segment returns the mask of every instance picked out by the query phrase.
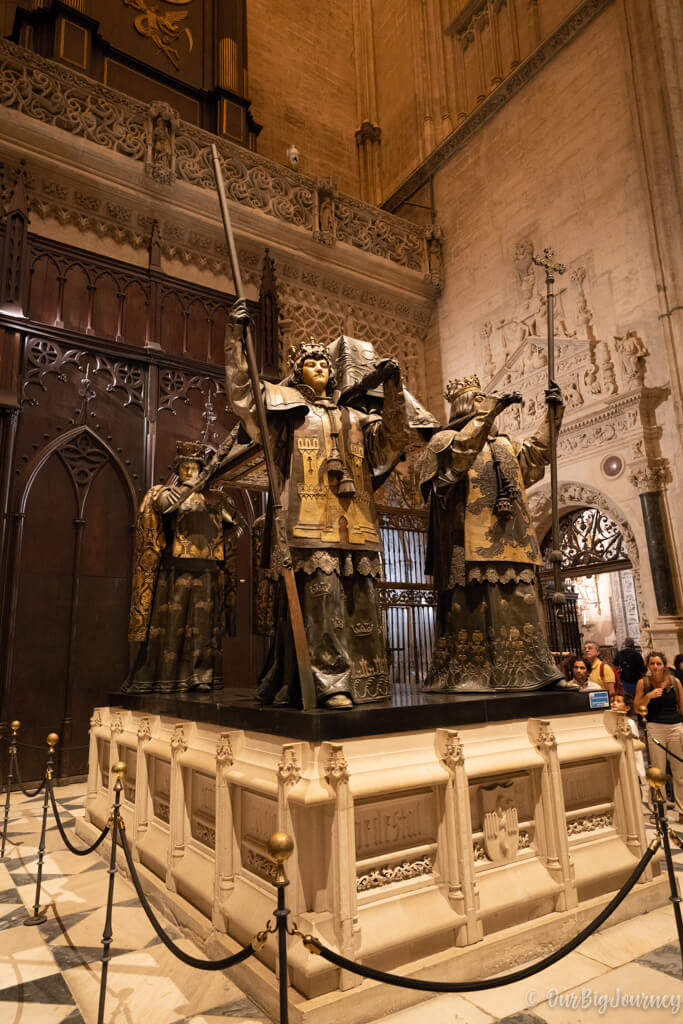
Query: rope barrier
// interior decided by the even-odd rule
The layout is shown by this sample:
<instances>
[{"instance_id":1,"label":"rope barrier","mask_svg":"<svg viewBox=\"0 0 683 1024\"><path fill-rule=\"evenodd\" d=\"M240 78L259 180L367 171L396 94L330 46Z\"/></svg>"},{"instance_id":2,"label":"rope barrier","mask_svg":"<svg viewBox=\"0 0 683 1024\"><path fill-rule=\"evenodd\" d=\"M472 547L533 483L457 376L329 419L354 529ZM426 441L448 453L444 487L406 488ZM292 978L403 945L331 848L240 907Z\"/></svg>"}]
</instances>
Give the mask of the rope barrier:
<instances>
[{"instance_id":1,"label":"rope barrier","mask_svg":"<svg viewBox=\"0 0 683 1024\"><path fill-rule=\"evenodd\" d=\"M572 939L558 950L532 965L502 976L475 981L459 982L435 982L406 977L374 969L360 964L332 951L311 935L303 935L297 928L294 933L301 936L308 951L321 957L336 966L368 979L399 987L430 992L451 993L464 993L498 988L527 978L551 966L570 953L603 924L631 891L649 864L661 844L658 837L650 843L647 850L623 886L597 917Z\"/></svg>"},{"instance_id":2,"label":"rope barrier","mask_svg":"<svg viewBox=\"0 0 683 1024\"><path fill-rule=\"evenodd\" d=\"M110 828L109 824L106 825L94 842L89 847L82 849L74 847L67 836L60 818L51 780L48 780L48 788L52 809L60 835L68 850L73 854L77 856L84 856L95 851L100 845L109 832Z\"/></svg>"},{"instance_id":3,"label":"rope barrier","mask_svg":"<svg viewBox=\"0 0 683 1024\"><path fill-rule=\"evenodd\" d=\"M28 798L32 799L41 793L46 780L44 776L36 790L30 791L26 789L21 776L18 759L15 751L12 755L17 780L22 793Z\"/></svg>"},{"instance_id":4,"label":"rope barrier","mask_svg":"<svg viewBox=\"0 0 683 1024\"><path fill-rule=\"evenodd\" d=\"M183 951L168 937L156 917L143 890L130 852L124 826L120 821L120 838L125 857L134 887L141 904L155 932L170 952L187 965L203 970L220 971L236 965L244 961L255 953L265 943L267 932L259 932L255 939L236 954L214 961L206 960L195 957Z\"/></svg>"}]
</instances>

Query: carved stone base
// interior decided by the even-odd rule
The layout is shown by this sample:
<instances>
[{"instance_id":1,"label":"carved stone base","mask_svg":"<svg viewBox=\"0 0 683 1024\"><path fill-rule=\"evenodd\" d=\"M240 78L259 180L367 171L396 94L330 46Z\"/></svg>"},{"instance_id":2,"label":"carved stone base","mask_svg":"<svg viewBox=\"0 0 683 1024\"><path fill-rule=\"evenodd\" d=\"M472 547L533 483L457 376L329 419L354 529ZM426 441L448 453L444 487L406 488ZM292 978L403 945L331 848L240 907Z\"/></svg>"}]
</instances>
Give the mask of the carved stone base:
<instances>
[{"instance_id":1,"label":"carved stone base","mask_svg":"<svg viewBox=\"0 0 683 1024\"><path fill-rule=\"evenodd\" d=\"M275 830L286 830L295 838L295 854L287 865L287 902L296 923L345 955L375 967L436 979L486 977L561 945L597 914L631 871L647 846L631 734L624 717L611 711L560 715L548 719L516 720L362 737L319 743L105 707L93 714L86 819L77 826L82 838L91 838L107 819L112 801L110 764L119 758L128 764L122 813L145 886L154 902L165 909L214 958L250 939L272 916L275 904L274 867L267 857L266 841ZM290 940L291 1019L297 1022L365 1021L420 1000L418 994L361 981L307 953L299 940ZM237 968L230 976L270 1013L276 1011L275 945L271 940L254 959ZM655 863L619 911L620 920L666 902L666 883Z\"/></svg>"}]
</instances>

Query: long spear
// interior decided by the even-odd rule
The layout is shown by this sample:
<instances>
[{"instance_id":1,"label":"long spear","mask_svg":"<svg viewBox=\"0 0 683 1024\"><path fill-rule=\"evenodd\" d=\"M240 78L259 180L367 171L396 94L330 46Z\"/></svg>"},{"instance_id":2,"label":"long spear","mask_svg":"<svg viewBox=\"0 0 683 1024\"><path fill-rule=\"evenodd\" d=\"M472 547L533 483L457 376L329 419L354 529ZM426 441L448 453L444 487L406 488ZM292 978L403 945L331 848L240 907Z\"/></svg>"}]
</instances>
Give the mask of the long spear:
<instances>
[{"instance_id":1,"label":"long spear","mask_svg":"<svg viewBox=\"0 0 683 1024\"><path fill-rule=\"evenodd\" d=\"M555 281L555 274L561 275L565 273L566 267L562 264L553 264L554 250L550 248L545 248L543 258L533 256L533 263L545 270L548 353L548 390L546 394L546 402L548 409L552 522L552 549L550 555L553 571L554 592L552 598L557 630L557 638L560 648L564 647L565 639L563 630L561 610L566 601L561 582L561 562L557 462L557 425L555 419L555 403L551 396L555 385L554 302L553 285Z\"/></svg>"},{"instance_id":2,"label":"long spear","mask_svg":"<svg viewBox=\"0 0 683 1024\"><path fill-rule=\"evenodd\" d=\"M317 705L308 645L294 572L286 534L286 522L281 500L281 493L273 455L258 371L251 327L247 323L244 335L245 350L249 375L253 393L270 489L275 531L275 543L280 549L282 571L289 608L304 710L314 709ZM217 189L228 249L233 280L237 298L244 299L244 294L237 253L226 197L221 167L216 146L212 144L211 148Z\"/></svg>"}]
</instances>

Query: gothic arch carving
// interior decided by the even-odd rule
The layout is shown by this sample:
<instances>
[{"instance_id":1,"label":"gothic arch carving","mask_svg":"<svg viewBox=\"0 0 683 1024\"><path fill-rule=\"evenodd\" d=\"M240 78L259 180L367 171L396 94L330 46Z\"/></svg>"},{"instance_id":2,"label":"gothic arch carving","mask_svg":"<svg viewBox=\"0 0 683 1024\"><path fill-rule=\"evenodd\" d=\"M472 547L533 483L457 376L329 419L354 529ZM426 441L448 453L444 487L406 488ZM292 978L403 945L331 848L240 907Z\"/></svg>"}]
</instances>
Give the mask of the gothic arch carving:
<instances>
[{"instance_id":1,"label":"gothic arch carving","mask_svg":"<svg viewBox=\"0 0 683 1024\"><path fill-rule=\"evenodd\" d=\"M138 502L134 486L130 477L116 452L94 431L89 426L77 426L57 437L38 452L26 470L16 506L16 513L23 517L32 487L42 468L56 451L61 455L76 491L76 501L82 514L89 487L97 471L104 462L110 460L120 477L130 500L132 522L135 516ZM97 451L103 456L102 462L98 465ZM87 446L82 444L87 440Z\"/></svg>"},{"instance_id":2,"label":"gothic arch carving","mask_svg":"<svg viewBox=\"0 0 683 1024\"><path fill-rule=\"evenodd\" d=\"M637 599L643 646L649 645L649 620L645 613L641 582L640 557L634 534L625 515L616 503L602 491L595 487L574 481L559 482L558 495L560 515L582 507L594 507L607 514L620 528L631 565ZM543 538L551 526L552 513L551 509L550 484L542 486L529 495L529 509L539 540Z\"/></svg>"}]
</instances>

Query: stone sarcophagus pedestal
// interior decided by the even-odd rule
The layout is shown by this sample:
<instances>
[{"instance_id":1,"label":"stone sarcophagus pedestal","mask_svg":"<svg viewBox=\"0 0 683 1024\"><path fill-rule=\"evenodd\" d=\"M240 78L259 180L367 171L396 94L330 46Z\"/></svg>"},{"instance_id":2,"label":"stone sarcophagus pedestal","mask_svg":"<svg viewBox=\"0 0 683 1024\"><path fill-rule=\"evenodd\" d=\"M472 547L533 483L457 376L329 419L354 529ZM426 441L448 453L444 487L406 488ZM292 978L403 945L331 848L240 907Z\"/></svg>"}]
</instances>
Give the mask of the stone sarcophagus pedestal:
<instances>
[{"instance_id":1,"label":"stone sarcophagus pedestal","mask_svg":"<svg viewBox=\"0 0 683 1024\"><path fill-rule=\"evenodd\" d=\"M492 701L451 702L429 712L446 722L457 717L469 724L426 727L425 713L401 716L402 729L363 735L362 721L386 726L380 711L330 713L317 719L285 714L294 737L256 730L269 721L265 713L201 707L201 721L186 717L192 701L174 702L169 698L121 698L129 705L96 709L92 719L86 819L78 828L88 839L107 819L113 799L109 766L119 758L127 764L122 814L145 888L214 958L249 940L273 916L275 868L265 847L272 832L283 830L294 836L295 852L288 864L287 900L294 922L346 956L383 970L399 970L432 980L486 977L560 946L592 919L628 876L647 847L631 733L623 716L611 711L588 711L584 695L549 694L506 699L498 714L525 713L525 717L495 719ZM299 939L290 941L291 1018L297 1022L365 1021L422 998L421 994L363 981L308 953ZM276 1006L275 945L272 941L231 975L237 984L274 1015ZM664 879L654 863L611 921L638 914L667 900ZM527 717L535 704L544 710L544 717Z\"/></svg>"}]
</instances>

